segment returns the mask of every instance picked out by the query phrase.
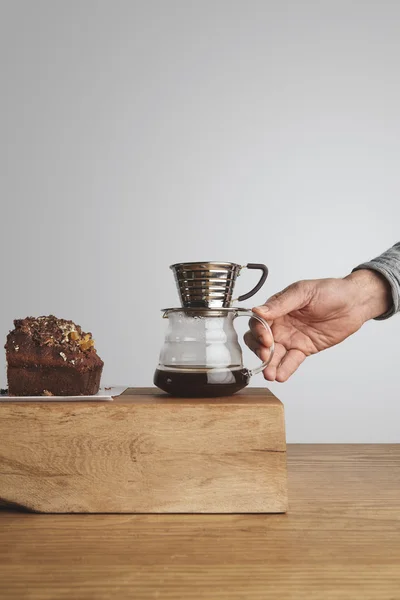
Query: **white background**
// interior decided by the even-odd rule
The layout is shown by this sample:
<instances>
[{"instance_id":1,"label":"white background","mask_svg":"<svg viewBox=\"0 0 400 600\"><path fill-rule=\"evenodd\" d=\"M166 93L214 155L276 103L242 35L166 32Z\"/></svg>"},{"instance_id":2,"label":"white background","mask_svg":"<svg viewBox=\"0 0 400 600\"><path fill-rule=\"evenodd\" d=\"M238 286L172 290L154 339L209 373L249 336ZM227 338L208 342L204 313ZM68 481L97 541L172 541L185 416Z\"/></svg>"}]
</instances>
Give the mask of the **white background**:
<instances>
[{"instance_id":1,"label":"white background","mask_svg":"<svg viewBox=\"0 0 400 600\"><path fill-rule=\"evenodd\" d=\"M150 385L165 329L158 309L178 303L169 264L187 260L218 260L268 263L271 274L266 287L249 307L297 279L346 275L356 264L375 256L400 239L400 68L399 3L388 1L190 1L18 1L0 2L0 217L0 340L5 338L14 318L51 313L74 320L94 333L98 350L105 363L103 382ZM289 442L400 442L399 317L385 322L372 322L343 344L308 360L288 383L270 385L286 407ZM247 272L239 280L238 291L246 291L255 279ZM5 360L1 355L0 385L5 386ZM263 385L262 375L252 385Z\"/></svg>"}]
</instances>

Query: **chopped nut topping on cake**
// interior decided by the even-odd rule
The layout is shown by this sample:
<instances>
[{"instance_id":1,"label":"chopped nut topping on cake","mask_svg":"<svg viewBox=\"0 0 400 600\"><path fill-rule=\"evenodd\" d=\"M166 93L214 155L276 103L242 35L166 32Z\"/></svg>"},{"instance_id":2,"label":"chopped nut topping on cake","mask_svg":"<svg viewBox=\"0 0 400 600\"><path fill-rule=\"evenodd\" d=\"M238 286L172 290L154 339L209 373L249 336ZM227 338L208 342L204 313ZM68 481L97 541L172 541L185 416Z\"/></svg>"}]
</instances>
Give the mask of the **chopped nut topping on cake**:
<instances>
[{"instance_id":1,"label":"chopped nut topping on cake","mask_svg":"<svg viewBox=\"0 0 400 600\"><path fill-rule=\"evenodd\" d=\"M31 336L36 345L41 346L64 346L75 352L78 351L84 352L91 351L95 352L94 341L90 332L88 333L82 331L81 327L71 321L59 319L52 315L47 317L43 316L35 318L31 317L14 321L15 328Z\"/></svg>"},{"instance_id":2,"label":"chopped nut topping on cake","mask_svg":"<svg viewBox=\"0 0 400 600\"><path fill-rule=\"evenodd\" d=\"M83 339L79 340L79 344L81 349L84 351L94 347L94 341L91 337L91 334L89 333L84 335Z\"/></svg>"}]
</instances>

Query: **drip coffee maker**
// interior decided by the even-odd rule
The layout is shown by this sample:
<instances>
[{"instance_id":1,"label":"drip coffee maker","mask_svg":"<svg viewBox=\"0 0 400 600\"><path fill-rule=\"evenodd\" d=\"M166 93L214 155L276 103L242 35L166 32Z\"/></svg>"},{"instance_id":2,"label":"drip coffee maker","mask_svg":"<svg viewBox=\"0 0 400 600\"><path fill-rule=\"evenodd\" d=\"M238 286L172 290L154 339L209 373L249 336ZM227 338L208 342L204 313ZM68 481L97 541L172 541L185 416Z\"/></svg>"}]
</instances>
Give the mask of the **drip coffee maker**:
<instances>
[{"instance_id":1,"label":"drip coffee maker","mask_svg":"<svg viewBox=\"0 0 400 600\"><path fill-rule=\"evenodd\" d=\"M163 309L163 317L168 320L168 327L158 366L154 376L154 384L165 392L177 397L206 397L229 396L248 385L251 376L261 372L267 367L273 355L274 347L272 342L268 359L255 368L249 370L243 366L242 352L234 326L235 319L240 316L257 319L272 336L268 323L250 310L232 306L233 302L246 300L255 294L263 285L268 275L268 270L265 265L250 263L244 267L234 263L210 262L198 262L194 263L179 263L172 266L182 307ZM247 293L235 299L233 296L235 283L243 268L261 270L261 277L256 286Z\"/></svg>"}]
</instances>

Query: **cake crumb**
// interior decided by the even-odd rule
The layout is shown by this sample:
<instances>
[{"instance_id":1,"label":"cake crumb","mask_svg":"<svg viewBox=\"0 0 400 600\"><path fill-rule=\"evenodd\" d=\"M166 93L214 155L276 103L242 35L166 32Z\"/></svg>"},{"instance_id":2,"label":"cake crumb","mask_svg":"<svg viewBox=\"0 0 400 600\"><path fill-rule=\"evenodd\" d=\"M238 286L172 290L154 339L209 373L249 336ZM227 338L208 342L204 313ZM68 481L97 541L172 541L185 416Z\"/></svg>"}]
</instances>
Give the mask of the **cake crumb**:
<instances>
[{"instance_id":1,"label":"cake crumb","mask_svg":"<svg viewBox=\"0 0 400 600\"><path fill-rule=\"evenodd\" d=\"M51 392L47 390L44 390L43 392L43 396L53 396L55 395Z\"/></svg>"},{"instance_id":2,"label":"cake crumb","mask_svg":"<svg viewBox=\"0 0 400 600\"><path fill-rule=\"evenodd\" d=\"M112 387L106 387L103 389L107 390L107 391L112 389Z\"/></svg>"},{"instance_id":3,"label":"cake crumb","mask_svg":"<svg viewBox=\"0 0 400 600\"><path fill-rule=\"evenodd\" d=\"M8 393L8 389L0 389L0 395L7 395Z\"/></svg>"}]
</instances>

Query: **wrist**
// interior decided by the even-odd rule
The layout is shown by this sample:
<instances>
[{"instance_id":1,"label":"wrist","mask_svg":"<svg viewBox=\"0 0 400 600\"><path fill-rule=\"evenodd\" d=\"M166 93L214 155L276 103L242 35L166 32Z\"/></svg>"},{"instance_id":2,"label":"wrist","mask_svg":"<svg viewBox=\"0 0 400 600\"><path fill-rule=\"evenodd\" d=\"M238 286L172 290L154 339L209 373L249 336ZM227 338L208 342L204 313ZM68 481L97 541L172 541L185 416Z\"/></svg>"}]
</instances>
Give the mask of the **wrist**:
<instances>
[{"instance_id":1,"label":"wrist","mask_svg":"<svg viewBox=\"0 0 400 600\"><path fill-rule=\"evenodd\" d=\"M359 305L362 312L364 322L378 317L389 311L393 302L390 284L385 277L378 272L371 269L360 269L348 275L345 279L353 283L357 292Z\"/></svg>"}]
</instances>

